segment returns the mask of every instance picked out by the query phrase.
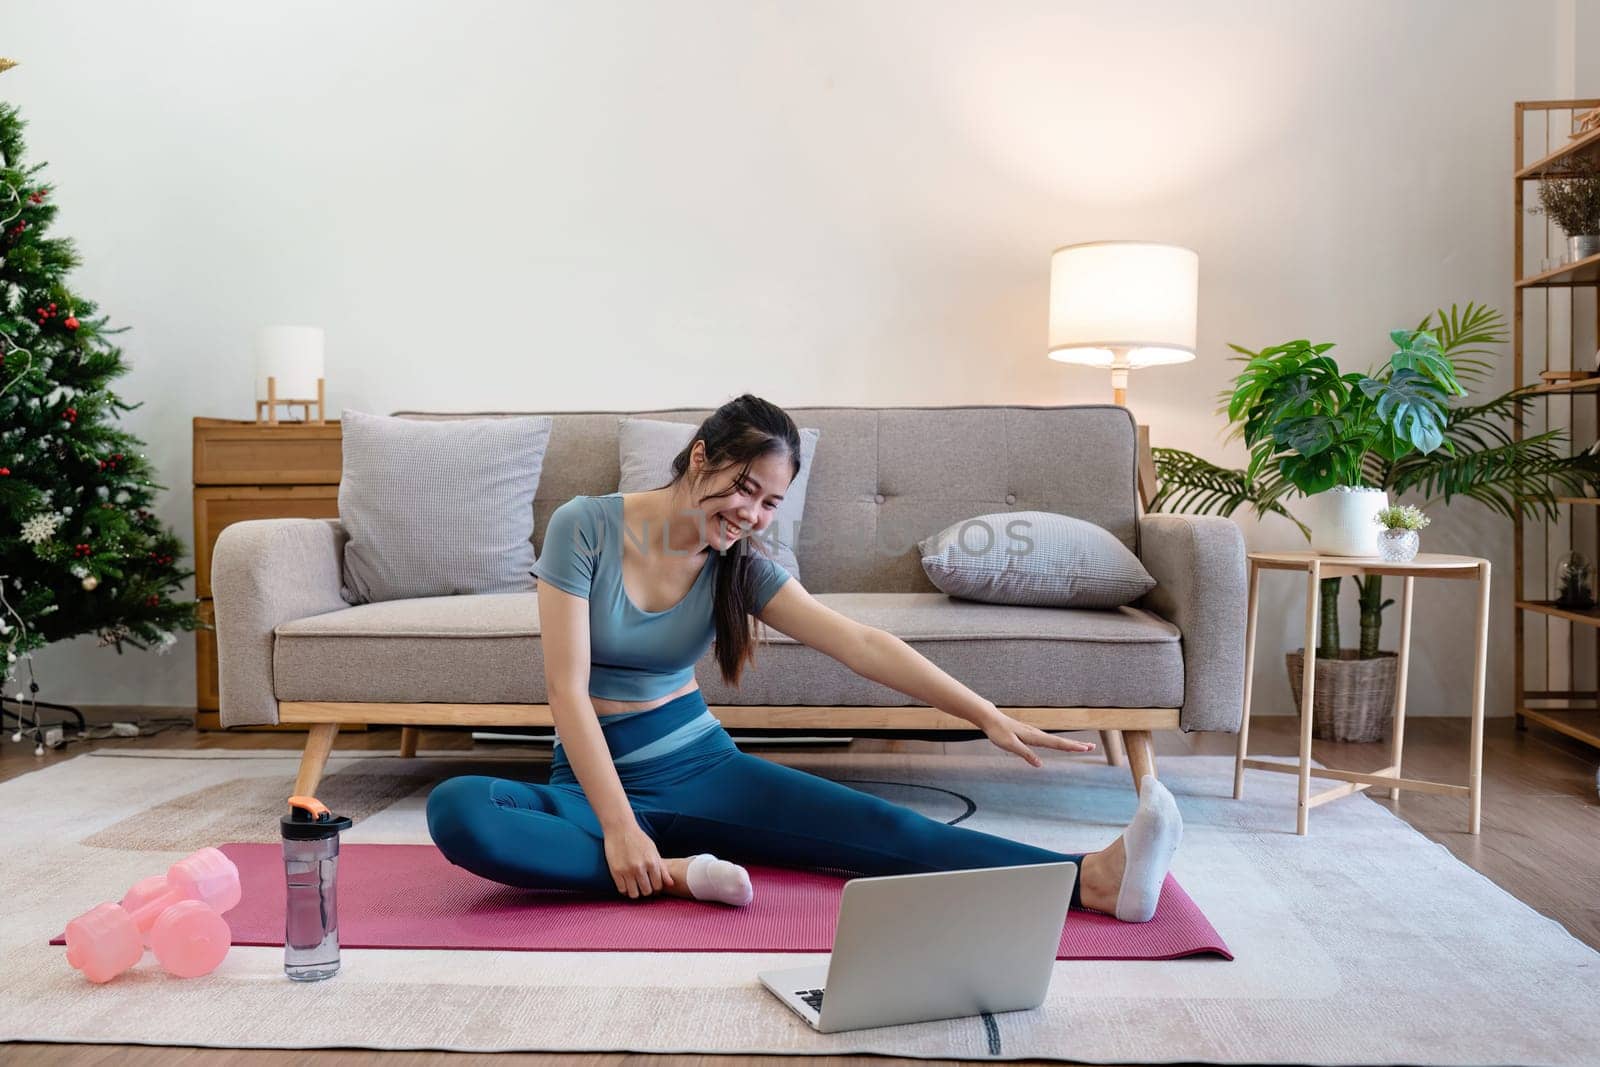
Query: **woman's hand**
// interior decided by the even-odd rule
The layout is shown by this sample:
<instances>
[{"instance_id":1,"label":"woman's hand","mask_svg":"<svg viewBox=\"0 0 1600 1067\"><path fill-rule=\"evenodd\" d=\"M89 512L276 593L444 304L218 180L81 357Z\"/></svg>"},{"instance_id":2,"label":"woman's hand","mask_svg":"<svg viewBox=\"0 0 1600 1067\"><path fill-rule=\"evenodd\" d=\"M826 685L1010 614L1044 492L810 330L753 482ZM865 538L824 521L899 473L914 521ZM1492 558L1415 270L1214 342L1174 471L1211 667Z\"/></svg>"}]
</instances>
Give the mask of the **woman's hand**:
<instances>
[{"instance_id":1,"label":"woman's hand","mask_svg":"<svg viewBox=\"0 0 1600 1067\"><path fill-rule=\"evenodd\" d=\"M1001 749L1017 755L1036 767L1043 766L1042 761L1031 749L1029 745L1072 752L1094 751L1095 744L1057 736L1036 727L1022 723L997 710L983 721L982 727L988 739Z\"/></svg>"},{"instance_id":2,"label":"woman's hand","mask_svg":"<svg viewBox=\"0 0 1600 1067\"><path fill-rule=\"evenodd\" d=\"M665 861L661 858L654 841L635 823L619 830L606 833L604 839L605 854L610 871L619 892L635 899L675 884Z\"/></svg>"}]
</instances>

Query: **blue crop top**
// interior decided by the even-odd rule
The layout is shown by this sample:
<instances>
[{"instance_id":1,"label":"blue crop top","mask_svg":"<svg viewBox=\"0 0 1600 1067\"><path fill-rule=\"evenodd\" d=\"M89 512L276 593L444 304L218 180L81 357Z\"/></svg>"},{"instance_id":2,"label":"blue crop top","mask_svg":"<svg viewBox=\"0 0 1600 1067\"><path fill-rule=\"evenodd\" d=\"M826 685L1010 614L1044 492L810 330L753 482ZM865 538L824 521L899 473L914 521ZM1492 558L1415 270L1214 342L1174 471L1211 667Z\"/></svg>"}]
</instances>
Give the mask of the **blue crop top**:
<instances>
[{"instance_id":1,"label":"blue crop top","mask_svg":"<svg viewBox=\"0 0 1600 1067\"><path fill-rule=\"evenodd\" d=\"M638 608L624 591L621 575L623 524L623 496L616 492L599 496L578 495L553 510L532 575L589 602L591 664L589 694L618 701L647 701L673 693L694 678L694 665L712 644L715 634L712 605L720 554L713 549L687 595L671 608L653 613ZM759 612L790 576L783 567L758 553L751 553L756 581L755 612ZM627 532L637 544L646 531L631 530Z\"/></svg>"}]
</instances>

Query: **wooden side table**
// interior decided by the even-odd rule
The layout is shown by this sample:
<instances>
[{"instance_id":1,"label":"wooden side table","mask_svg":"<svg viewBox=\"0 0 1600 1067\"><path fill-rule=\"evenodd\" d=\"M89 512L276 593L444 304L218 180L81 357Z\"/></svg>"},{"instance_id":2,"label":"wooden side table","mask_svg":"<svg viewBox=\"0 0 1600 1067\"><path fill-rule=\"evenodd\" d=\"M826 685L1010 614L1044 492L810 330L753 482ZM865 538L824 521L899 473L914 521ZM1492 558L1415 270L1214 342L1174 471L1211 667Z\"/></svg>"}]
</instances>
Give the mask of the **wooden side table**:
<instances>
[{"instance_id":1,"label":"wooden side table","mask_svg":"<svg viewBox=\"0 0 1600 1067\"><path fill-rule=\"evenodd\" d=\"M1394 791L1404 789L1468 797L1469 807L1468 833L1480 833L1481 777L1491 570L1488 560L1472 557L1423 553L1410 561L1393 563L1374 557L1341 557L1304 552L1250 553L1243 715L1238 737L1234 790L1235 800L1243 796L1243 771L1248 768L1299 775L1297 834L1306 835L1311 807L1376 786ZM1320 581L1327 578L1370 575L1403 577L1396 684L1390 743L1390 766L1375 772L1359 772L1310 766ZM1475 579L1479 582L1475 635L1471 732L1466 786L1401 777L1406 689L1411 635L1411 610L1414 580L1418 578ZM1306 574L1305 647L1298 762L1292 764L1247 757L1257 625L1260 574L1267 570L1298 571ZM1344 783L1314 795L1310 791L1311 777L1333 779Z\"/></svg>"}]
</instances>

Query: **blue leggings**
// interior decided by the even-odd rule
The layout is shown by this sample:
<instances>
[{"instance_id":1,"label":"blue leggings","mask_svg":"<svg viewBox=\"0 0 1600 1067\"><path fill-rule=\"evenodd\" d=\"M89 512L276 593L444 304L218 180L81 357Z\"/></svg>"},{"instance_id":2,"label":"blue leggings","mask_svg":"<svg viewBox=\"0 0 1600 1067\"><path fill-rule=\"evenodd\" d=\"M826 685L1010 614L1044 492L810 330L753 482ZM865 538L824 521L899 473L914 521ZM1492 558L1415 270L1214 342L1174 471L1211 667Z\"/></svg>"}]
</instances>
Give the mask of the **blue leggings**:
<instances>
[{"instance_id":1,"label":"blue leggings","mask_svg":"<svg viewBox=\"0 0 1600 1067\"><path fill-rule=\"evenodd\" d=\"M682 747L662 755L619 764L618 773L639 824L665 857L709 852L738 863L831 869L869 876L1082 860L1082 854L1065 854L946 823L841 784L741 752L719 724ZM457 776L439 783L429 795L426 808L430 836L451 863L493 881L524 888L565 889L617 895L604 850L604 834L561 747L556 748L548 785L480 775ZM654 709L601 723L614 760L699 717L707 708L698 688ZM1071 906L1082 907L1076 879Z\"/></svg>"}]
</instances>

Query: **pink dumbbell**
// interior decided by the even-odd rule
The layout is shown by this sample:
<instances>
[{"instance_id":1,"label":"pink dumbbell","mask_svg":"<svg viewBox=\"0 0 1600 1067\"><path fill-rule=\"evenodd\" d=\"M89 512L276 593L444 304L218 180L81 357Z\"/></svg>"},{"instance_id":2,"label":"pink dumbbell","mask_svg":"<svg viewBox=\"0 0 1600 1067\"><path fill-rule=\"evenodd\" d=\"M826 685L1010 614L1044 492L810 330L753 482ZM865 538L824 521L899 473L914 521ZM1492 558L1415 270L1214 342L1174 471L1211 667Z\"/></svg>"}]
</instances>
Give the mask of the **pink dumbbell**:
<instances>
[{"instance_id":1,"label":"pink dumbbell","mask_svg":"<svg viewBox=\"0 0 1600 1067\"><path fill-rule=\"evenodd\" d=\"M219 850L208 846L173 864L165 875L153 875L138 882L119 903L103 903L67 923L65 934L68 963L94 982L104 983L138 962L147 944L165 969L180 977L195 977L213 971L231 947L231 931L220 915L240 902L241 891L237 867Z\"/></svg>"}]
</instances>

